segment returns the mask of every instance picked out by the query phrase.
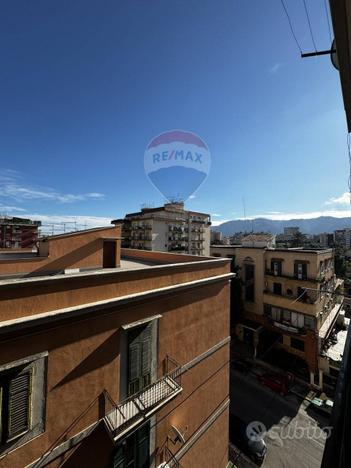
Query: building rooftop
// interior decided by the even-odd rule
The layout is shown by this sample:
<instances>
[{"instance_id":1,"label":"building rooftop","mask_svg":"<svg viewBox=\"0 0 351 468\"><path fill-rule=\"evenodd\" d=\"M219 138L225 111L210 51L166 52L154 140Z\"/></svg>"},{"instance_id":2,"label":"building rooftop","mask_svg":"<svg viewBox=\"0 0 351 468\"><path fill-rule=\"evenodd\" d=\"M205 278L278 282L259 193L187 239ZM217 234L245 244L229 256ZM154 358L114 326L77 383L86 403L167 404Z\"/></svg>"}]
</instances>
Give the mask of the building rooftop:
<instances>
[{"instance_id":1,"label":"building rooftop","mask_svg":"<svg viewBox=\"0 0 351 468\"><path fill-rule=\"evenodd\" d=\"M272 240L275 236L271 234L250 234L242 238L242 242L263 242Z\"/></svg>"},{"instance_id":2,"label":"building rooftop","mask_svg":"<svg viewBox=\"0 0 351 468\"><path fill-rule=\"evenodd\" d=\"M120 223L129 218L142 216L145 215L160 212L180 213L184 212L196 215L207 216L205 217L210 217L210 214L194 211L186 210L183 203L170 203L160 207L154 207L142 208L141 211L126 214L124 219L119 218L111 221L112 224Z\"/></svg>"}]
</instances>

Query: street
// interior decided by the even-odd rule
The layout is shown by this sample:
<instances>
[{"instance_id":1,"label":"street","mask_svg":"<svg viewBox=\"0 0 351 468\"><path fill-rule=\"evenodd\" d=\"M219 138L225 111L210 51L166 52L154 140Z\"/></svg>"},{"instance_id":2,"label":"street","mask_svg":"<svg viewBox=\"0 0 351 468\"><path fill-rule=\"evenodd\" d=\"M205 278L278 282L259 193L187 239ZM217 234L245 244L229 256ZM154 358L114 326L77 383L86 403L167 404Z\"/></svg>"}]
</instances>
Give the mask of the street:
<instances>
[{"instance_id":1,"label":"street","mask_svg":"<svg viewBox=\"0 0 351 468\"><path fill-rule=\"evenodd\" d=\"M257 377L251 373L244 374L232 368L231 373L231 412L248 424L254 421L262 422L267 430L264 439L267 445L267 455L263 465L265 468L298 467L315 468L319 467L322 459L326 434L322 429L328 426L328 418L318 415L308 407L308 402L301 397L291 393L284 397L272 391L258 382ZM240 464L240 458L236 463L238 467L248 466L247 458L243 457L244 462ZM255 465L251 461L251 467Z\"/></svg>"}]
</instances>

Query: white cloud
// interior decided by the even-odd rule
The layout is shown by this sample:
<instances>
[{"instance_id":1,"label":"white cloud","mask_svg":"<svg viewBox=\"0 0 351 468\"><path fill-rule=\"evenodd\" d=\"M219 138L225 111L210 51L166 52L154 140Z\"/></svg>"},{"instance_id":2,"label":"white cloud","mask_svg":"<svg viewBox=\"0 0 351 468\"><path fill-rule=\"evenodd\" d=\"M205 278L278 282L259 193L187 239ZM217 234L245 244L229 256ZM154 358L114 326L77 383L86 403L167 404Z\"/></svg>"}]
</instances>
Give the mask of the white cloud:
<instances>
[{"instance_id":1,"label":"white cloud","mask_svg":"<svg viewBox=\"0 0 351 468\"><path fill-rule=\"evenodd\" d=\"M277 72L283 65L284 64L278 62L274 64L269 70L270 73L273 74L277 73Z\"/></svg>"},{"instance_id":2,"label":"white cloud","mask_svg":"<svg viewBox=\"0 0 351 468\"><path fill-rule=\"evenodd\" d=\"M221 219L223 220L218 220L212 221L212 226L214 227L219 226L219 225L228 221L230 221L230 219Z\"/></svg>"},{"instance_id":3,"label":"white cloud","mask_svg":"<svg viewBox=\"0 0 351 468\"><path fill-rule=\"evenodd\" d=\"M97 192L92 192L80 194L65 193L61 193L50 188L36 187L32 187L26 184L22 183L21 176L18 172L7 169L0 171L0 198L11 199L21 202L29 200L36 200L51 201L59 203L71 203L93 199L99 200L105 198L104 194Z\"/></svg>"},{"instance_id":4,"label":"white cloud","mask_svg":"<svg viewBox=\"0 0 351 468\"><path fill-rule=\"evenodd\" d=\"M9 212L17 211L21 212L25 212L26 210L22 208L14 206L9 206L1 204L0 205L0 213L3 214L7 214Z\"/></svg>"},{"instance_id":5,"label":"white cloud","mask_svg":"<svg viewBox=\"0 0 351 468\"><path fill-rule=\"evenodd\" d=\"M324 203L327 205L331 205L335 204L342 205L350 205L350 193L348 192L346 192L341 195L342 196L336 197L332 197Z\"/></svg>"},{"instance_id":6,"label":"white cloud","mask_svg":"<svg viewBox=\"0 0 351 468\"><path fill-rule=\"evenodd\" d=\"M264 213L251 216L246 218L248 220L259 218L264 218L274 220L279 220L302 219L310 219L319 217L324 216L329 216L338 218L347 217L351 217L351 209L349 210L329 210L321 211L305 212L301 213L295 212L275 214ZM245 218L236 218L243 220Z\"/></svg>"},{"instance_id":7,"label":"white cloud","mask_svg":"<svg viewBox=\"0 0 351 468\"><path fill-rule=\"evenodd\" d=\"M37 213L31 214L26 213L25 216L33 220L37 220L42 222L41 231L42 235L58 234L72 231L105 226L111 226L111 221L113 217L86 216L82 215L45 215Z\"/></svg>"},{"instance_id":8,"label":"white cloud","mask_svg":"<svg viewBox=\"0 0 351 468\"><path fill-rule=\"evenodd\" d=\"M216 213L212 213L211 216L218 217L223 216L220 214Z\"/></svg>"}]
</instances>

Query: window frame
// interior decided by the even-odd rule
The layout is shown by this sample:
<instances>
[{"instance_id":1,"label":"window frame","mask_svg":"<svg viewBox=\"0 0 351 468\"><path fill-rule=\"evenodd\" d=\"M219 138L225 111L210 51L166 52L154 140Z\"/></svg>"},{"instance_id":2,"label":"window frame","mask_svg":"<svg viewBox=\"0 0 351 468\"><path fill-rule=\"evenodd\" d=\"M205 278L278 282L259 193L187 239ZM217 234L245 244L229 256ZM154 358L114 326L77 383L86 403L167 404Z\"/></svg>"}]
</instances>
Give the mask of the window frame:
<instances>
[{"instance_id":1,"label":"window frame","mask_svg":"<svg viewBox=\"0 0 351 468\"><path fill-rule=\"evenodd\" d=\"M18 448L45 431L45 419L47 388L47 362L48 352L46 351L41 353L0 365L0 379L3 378L5 382L2 387L9 384L6 380L10 381L11 375L15 375L18 369L18 374L29 372L30 374L28 414L28 428L22 432L5 438L3 431L9 431L10 412L5 413L3 410L4 401L0 405L0 459L9 452ZM6 396L7 404L10 397ZM4 423L4 413L7 420ZM3 390L1 395L4 396ZM7 396L9 391L7 388Z\"/></svg>"}]
</instances>

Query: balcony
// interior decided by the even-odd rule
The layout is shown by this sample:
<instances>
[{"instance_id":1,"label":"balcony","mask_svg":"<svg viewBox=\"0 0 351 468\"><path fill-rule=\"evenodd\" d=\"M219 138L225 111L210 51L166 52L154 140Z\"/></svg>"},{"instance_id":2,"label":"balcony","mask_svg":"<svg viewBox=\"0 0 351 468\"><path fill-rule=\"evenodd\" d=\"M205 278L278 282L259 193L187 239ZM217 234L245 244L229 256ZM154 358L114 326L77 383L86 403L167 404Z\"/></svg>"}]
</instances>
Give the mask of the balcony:
<instances>
[{"instance_id":1,"label":"balcony","mask_svg":"<svg viewBox=\"0 0 351 468\"><path fill-rule=\"evenodd\" d=\"M274 272L273 270L267 269L265 271L265 275L290 279L301 281L317 282L321 282L323 281L322 277L318 276L314 277L310 277L306 275L300 275L288 274L281 272Z\"/></svg>"},{"instance_id":2,"label":"balcony","mask_svg":"<svg viewBox=\"0 0 351 468\"><path fill-rule=\"evenodd\" d=\"M264 291L263 294L263 299L264 303L269 304L276 307L294 311L309 315L317 316L317 314L320 308L320 302L318 301L310 303L297 300L293 297L274 294L272 292Z\"/></svg>"},{"instance_id":3,"label":"balcony","mask_svg":"<svg viewBox=\"0 0 351 468\"><path fill-rule=\"evenodd\" d=\"M140 424L154 414L182 391L181 382L181 366L168 356L166 362L166 370L165 375L139 392L129 397L123 401L117 404L113 404L114 408L104 418L107 425L113 435L115 441L128 432L134 427Z\"/></svg>"}]
</instances>

